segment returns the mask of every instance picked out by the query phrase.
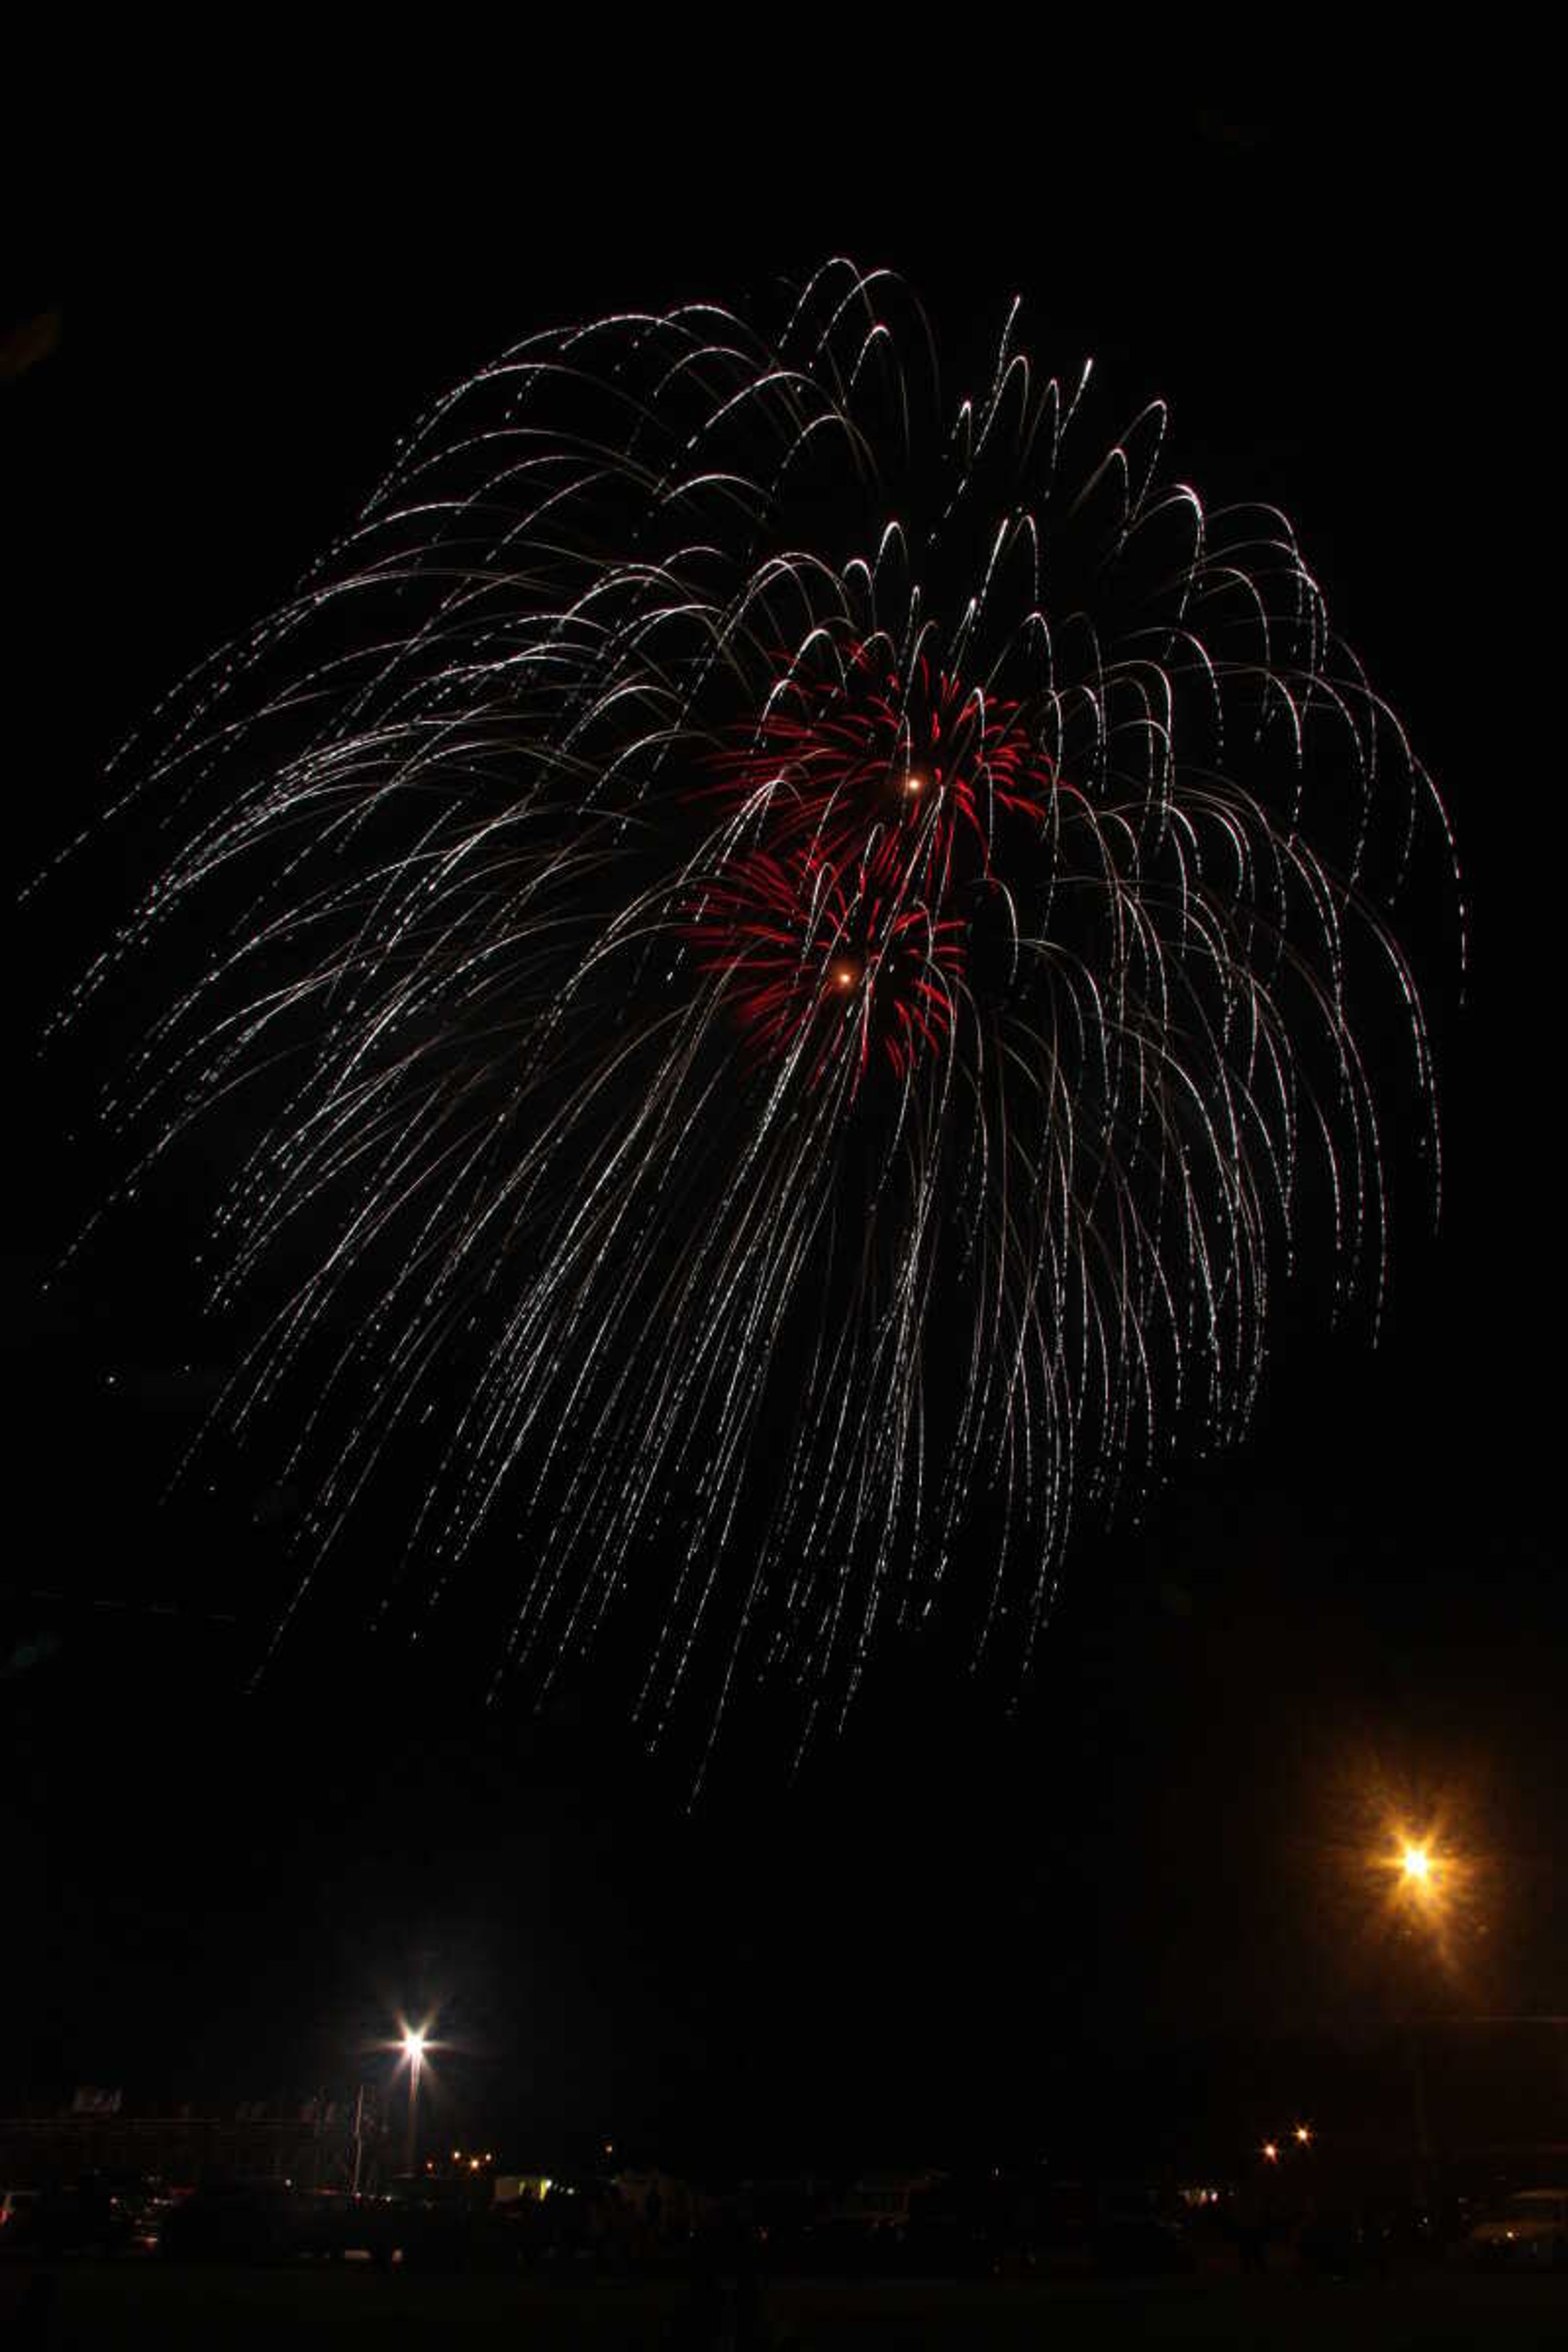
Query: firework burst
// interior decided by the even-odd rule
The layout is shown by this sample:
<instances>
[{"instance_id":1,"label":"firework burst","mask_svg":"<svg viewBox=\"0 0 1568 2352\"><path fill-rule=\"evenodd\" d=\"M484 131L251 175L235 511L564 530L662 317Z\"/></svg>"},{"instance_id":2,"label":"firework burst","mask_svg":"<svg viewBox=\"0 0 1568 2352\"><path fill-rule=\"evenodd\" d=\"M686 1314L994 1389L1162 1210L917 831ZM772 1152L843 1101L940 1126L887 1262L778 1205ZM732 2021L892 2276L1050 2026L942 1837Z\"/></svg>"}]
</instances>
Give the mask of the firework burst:
<instances>
[{"instance_id":1,"label":"firework burst","mask_svg":"<svg viewBox=\"0 0 1568 2352\"><path fill-rule=\"evenodd\" d=\"M1396 1009L1422 1102L1432 1087L1421 1004L1386 909L1436 799L1397 720L1339 639L1284 516L1269 508L1215 511L1163 469L1163 409L1151 405L1108 448L1089 422L1089 382L1043 378L1006 327L976 394L947 394L919 310L895 280L835 262L760 329L706 306L535 336L458 388L416 432L359 521L286 606L183 688L133 772L184 811L184 846L84 995L170 919L221 908L226 934L159 1022L111 1109L163 1150L225 1097L256 1098L260 1134L222 1210L218 1305L285 1262L289 1295L236 1380L225 1411L247 1427L296 1401L288 1473L310 1496L293 1625L367 1489L422 1449L406 1556L377 1606L407 1631L477 1577L498 1610L497 1678L541 1688L624 1607L639 1629L650 1732L690 1686L710 1727L757 1674L798 1680L805 1722L847 1703L881 1630L928 1613L945 1581L975 1601L974 1639L1027 1662L1075 1513L1146 1478L1169 1431L1224 1444L1245 1426L1263 1362L1270 1270L1288 1261L1301 1201L1323 1199L1337 1289L1381 1293L1386 1235L1377 1111L1351 1001Z\"/></svg>"}]
</instances>

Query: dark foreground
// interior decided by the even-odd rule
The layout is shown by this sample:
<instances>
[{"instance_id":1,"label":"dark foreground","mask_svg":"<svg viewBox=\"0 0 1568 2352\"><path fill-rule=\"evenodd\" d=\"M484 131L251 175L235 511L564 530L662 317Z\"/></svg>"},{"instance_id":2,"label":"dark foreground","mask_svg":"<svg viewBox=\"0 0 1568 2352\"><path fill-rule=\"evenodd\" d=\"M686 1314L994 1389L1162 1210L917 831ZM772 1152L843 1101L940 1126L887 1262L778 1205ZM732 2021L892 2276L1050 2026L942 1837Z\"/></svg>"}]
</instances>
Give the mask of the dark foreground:
<instances>
[{"instance_id":1,"label":"dark foreground","mask_svg":"<svg viewBox=\"0 0 1568 2352\"><path fill-rule=\"evenodd\" d=\"M1568 2344L1568 2277L1493 2278L1433 2272L1384 2282L1317 2285L1286 2275L1127 2288L910 2281L854 2284L790 2280L765 2288L758 2352L832 2352L840 2346L890 2352L905 2347L1050 2347L1050 2352L1126 2346L1332 2347L1332 2352L1415 2352L1415 2347L1563 2347ZM0 2343L10 2352L47 2344L52 2352L112 2352L120 2346L181 2347L375 2347L516 2346L520 2352L712 2346L735 2340L691 2315L683 2282L552 2287L516 2279L406 2276L360 2267L184 2269L155 2263L79 2262L56 2265L47 2315L23 2266L0 2271Z\"/></svg>"}]
</instances>

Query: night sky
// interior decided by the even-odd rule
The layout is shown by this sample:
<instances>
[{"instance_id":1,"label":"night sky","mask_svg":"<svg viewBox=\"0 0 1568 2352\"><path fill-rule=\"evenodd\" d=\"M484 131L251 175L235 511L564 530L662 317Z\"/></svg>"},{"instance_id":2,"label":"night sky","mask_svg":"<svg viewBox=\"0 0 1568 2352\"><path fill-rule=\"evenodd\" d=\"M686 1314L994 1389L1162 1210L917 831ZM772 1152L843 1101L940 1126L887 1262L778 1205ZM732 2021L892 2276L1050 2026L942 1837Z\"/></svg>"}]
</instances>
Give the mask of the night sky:
<instances>
[{"instance_id":1,"label":"night sky","mask_svg":"<svg viewBox=\"0 0 1568 2352\"><path fill-rule=\"evenodd\" d=\"M520 152L479 139L462 173L391 127L376 143L374 199L353 154L269 181L220 149L144 159L127 203L97 205L77 266L12 289L7 322L59 315L0 386L6 546L10 846L19 884L91 817L103 759L191 661L280 596L373 486L400 432L456 377L529 330L607 308L745 296L837 249L904 270L951 349L983 353L1015 289L1034 350L1064 370L1090 350L1129 414L1156 391L1173 403L1175 470L1286 508L1341 627L1406 721L1454 815L1472 909L1471 974L1463 997L1442 908L1413 926L1438 1046L1447 1198L1436 1238L1411 1171L1399 1179L1390 1309L1375 1352L1363 1315L1331 1333L1320 1251L1280 1297L1263 1407L1238 1454L1181 1464L1136 1523L1079 1531L1042 1662L1019 1704L932 1646L889 1653L848 1724L788 1779L789 1741L760 1718L694 1812L681 1757L647 1758L629 1729L615 1666L571 1678L545 1717L485 1712L472 1659L414 1656L345 1628L248 1691L284 1589L291 1498L236 1451L168 1504L160 1498L238 1339L199 1320L190 1249L224 1134L46 1291L47 1270L114 1175L80 1058L36 1056L48 1007L115 919L126 877L93 850L16 917L6 1229L9 1529L0 1577L1 2103L107 2083L135 2100L258 2097L352 2079L397 2010L440 2002L441 2097L523 2148L607 2135L719 2163L816 2149L914 2152L1046 2139L1094 2071L1122 2084L1222 2033L1263 2052L1399 2009L1357 1861L1401 1805L1487 1858L1449 1990L1456 2011L1568 2009L1561 1470L1560 818L1554 379L1545 369L1532 144L1478 89L1405 103L1199 108L1005 137L973 122L923 172L903 116L880 161L831 105L813 133L843 164L762 170L749 120L698 142L605 100L585 171L579 129L539 116Z\"/></svg>"}]
</instances>

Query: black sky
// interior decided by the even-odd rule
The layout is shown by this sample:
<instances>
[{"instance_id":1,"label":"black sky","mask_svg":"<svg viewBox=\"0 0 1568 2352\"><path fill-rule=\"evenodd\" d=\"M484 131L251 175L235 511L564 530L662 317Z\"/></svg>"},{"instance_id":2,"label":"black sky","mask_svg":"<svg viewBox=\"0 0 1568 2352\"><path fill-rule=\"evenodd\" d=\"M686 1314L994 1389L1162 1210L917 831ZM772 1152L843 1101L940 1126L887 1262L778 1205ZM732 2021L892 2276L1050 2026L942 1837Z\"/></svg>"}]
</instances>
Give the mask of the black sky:
<instances>
[{"instance_id":1,"label":"black sky","mask_svg":"<svg viewBox=\"0 0 1568 2352\"><path fill-rule=\"evenodd\" d=\"M1177 467L1288 509L1342 626L1408 722L1454 813L1473 909L1467 1003L1439 924L1421 937L1439 1045L1447 1193L1436 1242L1413 1186L1397 1202L1392 1307L1375 1354L1363 1320L1330 1336L1310 1273L1285 1299L1258 1430L1238 1456L1182 1468L1136 1526L1078 1539L1045 1661L1017 1711L936 1656L891 1658L849 1725L793 1785L761 1735L693 1816L680 1770L644 1756L591 1678L544 1721L484 1718L460 1676L352 1646L253 1697L243 1695L279 1580L281 1503L237 1462L204 1496L157 1502L224 1344L193 1322L188 1218L165 1200L46 1296L40 1279L110 1169L69 1062L37 1066L31 1042L57 988L112 919L119 883L98 860L16 917L14 1102L7 1222L10 1533L0 1597L0 1789L12 1919L0 1964L0 2099L105 2080L160 2096L248 2095L352 2074L353 2050L397 2002L441 1992L454 2037L450 2095L542 2135L606 2129L731 2141L1027 2133L1079 2050L1122 2053L1238 2024L1262 2037L1365 2013L1386 1998L1348 1889L1377 1787L1449 1811L1494 1864L1485 1921L1454 1998L1494 2009L1563 2008L1568 1932L1555 1819L1566 1772L1560 1487L1561 1148L1555 1139L1562 885L1549 478L1558 439L1531 142L1484 89L1444 97L1115 112L1071 130L970 121L932 142L908 114L872 149L829 109L816 134L833 168L734 112L703 142L620 98L593 136L535 108L525 143L424 144L405 133L269 169L211 134L146 158L121 204L107 184L71 270L45 258L11 315L59 310L58 339L0 389L16 873L28 875L92 814L102 759L188 663L279 596L372 486L399 434L442 387L519 334L572 314L752 290L837 248L905 270L950 346L981 351L1015 289L1035 347L1062 367L1090 349L1131 412L1153 391L1172 397Z\"/></svg>"}]
</instances>

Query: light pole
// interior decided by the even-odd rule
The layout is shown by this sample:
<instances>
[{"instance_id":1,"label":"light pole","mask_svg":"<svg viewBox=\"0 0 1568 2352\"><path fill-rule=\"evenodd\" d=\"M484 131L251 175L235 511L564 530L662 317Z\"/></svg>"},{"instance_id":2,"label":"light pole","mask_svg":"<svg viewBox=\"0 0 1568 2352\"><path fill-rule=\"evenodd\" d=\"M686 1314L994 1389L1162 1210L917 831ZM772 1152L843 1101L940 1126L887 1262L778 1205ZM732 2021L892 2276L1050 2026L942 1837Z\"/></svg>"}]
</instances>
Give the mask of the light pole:
<instances>
[{"instance_id":1,"label":"light pole","mask_svg":"<svg viewBox=\"0 0 1568 2352\"><path fill-rule=\"evenodd\" d=\"M1454 1866L1451 1855L1435 1853L1430 1839L1400 1834L1397 1853L1391 1859L1395 1876L1395 1893L1407 1915L1414 1914L1431 1944L1439 1945ZM1418 2203L1424 2207L1430 2198L1432 2160L1426 2084L1418 2018L1413 2013L1406 2022L1406 2046L1410 2077L1415 2188Z\"/></svg>"},{"instance_id":2,"label":"light pole","mask_svg":"<svg viewBox=\"0 0 1568 2352\"><path fill-rule=\"evenodd\" d=\"M417 2127L417 2102L426 2042L425 2030L405 2028L403 2036L403 2049L409 2064L409 2090L405 2159L405 2171L412 2176L416 2168Z\"/></svg>"}]
</instances>

